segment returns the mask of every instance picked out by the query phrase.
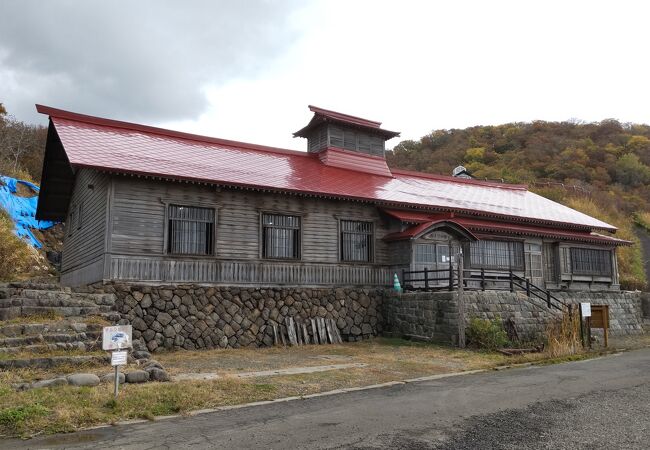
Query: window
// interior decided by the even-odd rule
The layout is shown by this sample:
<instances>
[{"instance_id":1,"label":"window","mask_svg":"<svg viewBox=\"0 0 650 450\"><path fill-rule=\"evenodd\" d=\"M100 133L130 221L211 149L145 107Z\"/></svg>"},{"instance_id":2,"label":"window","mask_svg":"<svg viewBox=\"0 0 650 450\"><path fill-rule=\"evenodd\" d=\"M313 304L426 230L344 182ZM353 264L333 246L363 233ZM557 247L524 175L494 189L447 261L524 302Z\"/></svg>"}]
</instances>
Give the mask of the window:
<instances>
[{"instance_id":1,"label":"window","mask_svg":"<svg viewBox=\"0 0 650 450\"><path fill-rule=\"evenodd\" d=\"M210 255L213 253L214 241L214 222L215 213L214 209L208 208L192 207L176 205L170 205L168 211L168 253L174 254L193 255Z\"/></svg>"},{"instance_id":2,"label":"window","mask_svg":"<svg viewBox=\"0 0 650 450\"><path fill-rule=\"evenodd\" d=\"M417 244L415 247L415 263L418 264L449 264L450 260L450 256L449 245L445 244Z\"/></svg>"},{"instance_id":3,"label":"window","mask_svg":"<svg viewBox=\"0 0 650 450\"><path fill-rule=\"evenodd\" d=\"M351 262L357 261L368 262L372 261L373 226L372 222L344 220L340 220L340 225L341 235L340 242L341 260Z\"/></svg>"},{"instance_id":4,"label":"window","mask_svg":"<svg viewBox=\"0 0 650 450\"><path fill-rule=\"evenodd\" d=\"M83 202L79 203L77 211L77 229L81 229L82 228L83 212Z\"/></svg>"},{"instance_id":5,"label":"window","mask_svg":"<svg viewBox=\"0 0 650 450\"><path fill-rule=\"evenodd\" d=\"M263 229L262 236L262 257L276 259L300 259L300 217L298 216L271 214L262 214L262 225Z\"/></svg>"},{"instance_id":6,"label":"window","mask_svg":"<svg viewBox=\"0 0 650 450\"><path fill-rule=\"evenodd\" d=\"M605 250L581 248L575 248L573 247L570 249L572 273L579 275L590 275L611 276L612 272L611 257L611 250Z\"/></svg>"},{"instance_id":7,"label":"window","mask_svg":"<svg viewBox=\"0 0 650 450\"><path fill-rule=\"evenodd\" d=\"M525 275L530 278L537 279L541 279L543 274L542 271L542 247L540 244L532 243L526 243L524 247L525 249L525 263L526 271Z\"/></svg>"},{"instance_id":8,"label":"window","mask_svg":"<svg viewBox=\"0 0 650 450\"><path fill-rule=\"evenodd\" d=\"M470 264L472 268L481 268L499 270L524 270L523 242L498 241L488 240L479 240L470 243Z\"/></svg>"}]
</instances>

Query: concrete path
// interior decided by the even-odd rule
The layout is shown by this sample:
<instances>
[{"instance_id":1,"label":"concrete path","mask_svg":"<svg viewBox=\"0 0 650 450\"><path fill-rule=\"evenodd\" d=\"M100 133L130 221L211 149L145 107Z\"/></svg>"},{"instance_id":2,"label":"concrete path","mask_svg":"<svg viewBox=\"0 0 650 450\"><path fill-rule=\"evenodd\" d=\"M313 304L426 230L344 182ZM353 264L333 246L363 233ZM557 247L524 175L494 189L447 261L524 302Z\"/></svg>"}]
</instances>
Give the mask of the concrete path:
<instances>
[{"instance_id":1,"label":"concrete path","mask_svg":"<svg viewBox=\"0 0 650 450\"><path fill-rule=\"evenodd\" d=\"M311 366L295 367L284 369L279 369L263 371L241 372L230 375L236 378L248 378L272 376L302 374L354 368L362 368L367 366L367 364L361 363L349 363L345 364L337 364L317 366ZM173 381L200 380L211 380L221 378L225 376L217 373L208 372L202 373L184 373L173 376Z\"/></svg>"},{"instance_id":2,"label":"concrete path","mask_svg":"<svg viewBox=\"0 0 650 450\"><path fill-rule=\"evenodd\" d=\"M278 449L297 448L395 448L414 449L437 448L461 449L466 448L572 448L646 448L650 438L650 350L646 349L588 361L481 373L396 385L390 387L223 411L191 417L98 429L69 435L42 436L30 441L0 441L1 448L101 448L105 449L250 448Z\"/></svg>"}]
</instances>

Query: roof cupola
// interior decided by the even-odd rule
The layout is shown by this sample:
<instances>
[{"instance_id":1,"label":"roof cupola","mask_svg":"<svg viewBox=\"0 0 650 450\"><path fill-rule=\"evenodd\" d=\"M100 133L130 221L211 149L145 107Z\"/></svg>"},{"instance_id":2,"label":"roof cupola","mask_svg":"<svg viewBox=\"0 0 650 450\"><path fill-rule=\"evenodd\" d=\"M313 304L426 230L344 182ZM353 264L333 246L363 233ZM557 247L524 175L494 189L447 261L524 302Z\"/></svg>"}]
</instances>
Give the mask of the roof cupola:
<instances>
[{"instance_id":1,"label":"roof cupola","mask_svg":"<svg viewBox=\"0 0 650 450\"><path fill-rule=\"evenodd\" d=\"M318 154L322 162L329 165L378 174L388 176L392 176L385 162L385 142L391 138L399 136L399 132L390 131L381 128L381 122L373 121L346 114L320 108L310 105L309 109L315 114L305 127L294 133L294 137L305 137L308 141L308 152Z\"/></svg>"}]
</instances>

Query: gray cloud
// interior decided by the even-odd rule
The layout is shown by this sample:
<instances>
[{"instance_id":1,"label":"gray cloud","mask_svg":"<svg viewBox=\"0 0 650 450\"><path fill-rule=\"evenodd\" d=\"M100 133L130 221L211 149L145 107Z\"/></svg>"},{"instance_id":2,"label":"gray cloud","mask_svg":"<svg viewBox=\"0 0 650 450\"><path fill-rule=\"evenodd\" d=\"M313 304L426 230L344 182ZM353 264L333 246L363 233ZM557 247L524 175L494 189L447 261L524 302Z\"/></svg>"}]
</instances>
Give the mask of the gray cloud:
<instances>
[{"instance_id":1,"label":"gray cloud","mask_svg":"<svg viewBox=\"0 0 650 450\"><path fill-rule=\"evenodd\" d=\"M1 2L0 7L0 100L16 118L33 122L42 121L34 111L34 102L81 112L136 121L152 122L196 118L208 105L201 89L207 84L217 84L230 79L253 77L289 46L297 31L291 29L287 18L296 5L294 1L273 2L260 0L231 1L129 1L119 0L47 1L22 0Z\"/></svg>"}]
</instances>

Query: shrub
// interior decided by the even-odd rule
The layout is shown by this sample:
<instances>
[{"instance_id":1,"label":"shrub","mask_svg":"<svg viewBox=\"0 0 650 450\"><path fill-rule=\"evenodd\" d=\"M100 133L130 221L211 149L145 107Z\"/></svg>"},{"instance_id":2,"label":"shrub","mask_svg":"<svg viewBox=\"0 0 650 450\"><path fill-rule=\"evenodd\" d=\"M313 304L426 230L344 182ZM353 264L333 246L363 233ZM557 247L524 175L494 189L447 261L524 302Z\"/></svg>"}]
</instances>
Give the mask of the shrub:
<instances>
[{"instance_id":1,"label":"shrub","mask_svg":"<svg viewBox=\"0 0 650 450\"><path fill-rule=\"evenodd\" d=\"M15 278L19 275L28 272L33 259L33 252L27 243L23 241L14 234L14 226L13 222L1 208L0 210L0 280L10 280Z\"/></svg>"},{"instance_id":2,"label":"shrub","mask_svg":"<svg viewBox=\"0 0 650 450\"><path fill-rule=\"evenodd\" d=\"M501 320L495 319L491 320L475 318L472 318L466 332L466 336L467 344L474 347L490 350L495 350L507 346L509 343L508 337Z\"/></svg>"}]
</instances>

